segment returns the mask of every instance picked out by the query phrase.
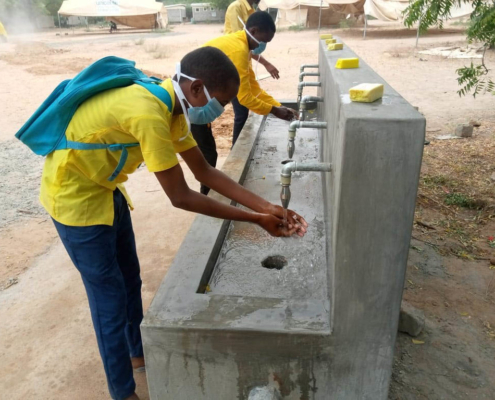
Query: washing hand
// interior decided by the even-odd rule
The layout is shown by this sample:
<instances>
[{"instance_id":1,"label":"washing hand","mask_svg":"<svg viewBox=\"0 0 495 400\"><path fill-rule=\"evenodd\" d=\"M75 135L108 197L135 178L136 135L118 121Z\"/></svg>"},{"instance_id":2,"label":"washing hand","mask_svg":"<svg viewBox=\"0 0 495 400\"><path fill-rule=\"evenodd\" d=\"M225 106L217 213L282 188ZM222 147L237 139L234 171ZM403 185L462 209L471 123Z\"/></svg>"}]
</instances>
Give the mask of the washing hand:
<instances>
[{"instance_id":1,"label":"washing hand","mask_svg":"<svg viewBox=\"0 0 495 400\"><path fill-rule=\"evenodd\" d=\"M277 225L275 231L271 231L265 228L268 232L274 236L290 236L296 234L301 237L302 237L306 234L308 225L304 218L292 210L288 209L287 212L287 220L284 226L284 209L280 206L271 203L267 210L266 208L266 213L276 218L276 220L273 219L269 220Z\"/></svg>"},{"instance_id":2,"label":"washing hand","mask_svg":"<svg viewBox=\"0 0 495 400\"><path fill-rule=\"evenodd\" d=\"M306 229L299 224L292 223L288 223L284 226L284 221L283 219L271 214L261 214L260 220L258 222L259 226L266 230L270 235L277 237L289 237L296 234L302 237L305 233Z\"/></svg>"},{"instance_id":3,"label":"washing hand","mask_svg":"<svg viewBox=\"0 0 495 400\"><path fill-rule=\"evenodd\" d=\"M271 111L271 115L272 114L278 118L288 121L291 121L295 119L298 119L298 116L297 111L283 106L278 107L274 106L273 106Z\"/></svg>"}]
</instances>

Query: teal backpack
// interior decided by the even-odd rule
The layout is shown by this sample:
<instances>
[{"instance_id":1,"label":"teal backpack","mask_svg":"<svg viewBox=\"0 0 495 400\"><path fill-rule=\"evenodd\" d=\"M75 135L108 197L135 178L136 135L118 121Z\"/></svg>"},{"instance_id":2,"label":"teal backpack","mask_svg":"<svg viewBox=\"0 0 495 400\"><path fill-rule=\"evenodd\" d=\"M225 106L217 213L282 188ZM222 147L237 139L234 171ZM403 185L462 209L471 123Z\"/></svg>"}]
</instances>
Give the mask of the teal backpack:
<instances>
[{"instance_id":1,"label":"teal backpack","mask_svg":"<svg viewBox=\"0 0 495 400\"><path fill-rule=\"evenodd\" d=\"M57 150L66 149L85 150L106 149L110 151L121 151L120 159L116 168L108 180L113 181L121 171L125 164L128 154L127 148L139 146L139 143L117 143L111 144L74 142L67 140L65 133L68 125L77 109L85 100L105 90L137 84L145 88L160 100L172 111L172 101L168 91L158 85L162 80L153 77L149 77L135 67L135 62L113 56L109 56L99 60L86 68L72 79L63 81L57 87L15 135L20 140L30 148L36 154L45 156Z\"/></svg>"}]
</instances>

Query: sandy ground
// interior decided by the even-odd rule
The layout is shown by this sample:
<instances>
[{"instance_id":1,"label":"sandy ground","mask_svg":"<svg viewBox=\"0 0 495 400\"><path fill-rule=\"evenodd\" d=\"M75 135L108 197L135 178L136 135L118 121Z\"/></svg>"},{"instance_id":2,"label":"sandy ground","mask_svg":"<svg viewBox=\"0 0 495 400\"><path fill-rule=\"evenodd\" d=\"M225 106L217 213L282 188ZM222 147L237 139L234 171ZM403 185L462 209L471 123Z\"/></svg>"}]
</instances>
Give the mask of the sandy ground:
<instances>
[{"instance_id":1,"label":"sandy ground","mask_svg":"<svg viewBox=\"0 0 495 400\"><path fill-rule=\"evenodd\" d=\"M0 192L0 298L0 398L19 399L108 399L105 380L98 353L85 294L77 272L70 262L49 219L37 202L39 181L43 160L32 155L12 136L60 81L71 77L90 62L107 55L116 55L136 60L139 67L156 74L165 75L173 73L175 64L185 53L221 33L221 25L186 25L174 27L172 33L158 34L121 32L111 35L95 30L89 33L81 31L58 35L53 31L35 35L20 35L11 38L11 42L0 46L0 112L1 171ZM486 260L464 260L450 255L443 256L425 243L417 226L409 261L405 298L426 312L427 326L421 338L422 344L413 344L410 337L399 334L390 399L495 399L495 320L493 271ZM418 55L414 48L415 32L402 30L371 30L364 41L359 30L338 31L351 47L396 89L427 117L428 137L451 132L456 123L475 118L483 123L476 135L493 138L495 99L489 96L458 98L455 70L468 62ZM132 176L127 186L136 206L133 217L142 268L144 306L148 307L194 217L189 213L173 208L151 173L141 170ZM277 98L295 98L300 64L317 62L316 31L279 32L266 51L266 57L280 69L281 81L263 80L262 86ZM420 38L420 49L451 45L465 45L462 33L440 32ZM222 162L230 147L231 111L216 126ZM147 400L145 376L136 376L139 396ZM489 221L483 229L485 235L495 234L495 223ZM195 188L200 187L183 164L188 183ZM424 156L436 151L434 141ZM487 62L495 64L495 56L490 52ZM418 214L435 218L418 208ZM493 249L486 247L487 256L493 255Z\"/></svg>"}]
</instances>

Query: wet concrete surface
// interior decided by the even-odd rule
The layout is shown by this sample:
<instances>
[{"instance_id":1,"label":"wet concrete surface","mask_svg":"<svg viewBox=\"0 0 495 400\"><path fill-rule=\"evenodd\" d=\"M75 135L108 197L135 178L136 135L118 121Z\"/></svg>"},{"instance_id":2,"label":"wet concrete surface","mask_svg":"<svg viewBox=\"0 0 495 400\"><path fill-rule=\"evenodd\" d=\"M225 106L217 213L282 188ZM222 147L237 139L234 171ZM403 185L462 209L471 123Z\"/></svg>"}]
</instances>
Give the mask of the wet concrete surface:
<instances>
[{"instance_id":1,"label":"wet concrete surface","mask_svg":"<svg viewBox=\"0 0 495 400\"><path fill-rule=\"evenodd\" d=\"M209 283L211 294L304 300L311 299L328 300L328 287L325 232L321 172L294 172L292 178L292 199L289 207L303 216L309 224L308 232L305 237L277 238L272 237L256 225L243 222L232 222ZM282 121L270 116L263 127L244 182L246 188L276 204L280 204L280 180L281 162L287 159L288 122ZM296 149L293 159L299 161L318 160L318 131L314 129L299 129L296 138ZM271 256L280 256L285 258L287 264L279 268L265 268L262 261Z\"/></svg>"}]
</instances>

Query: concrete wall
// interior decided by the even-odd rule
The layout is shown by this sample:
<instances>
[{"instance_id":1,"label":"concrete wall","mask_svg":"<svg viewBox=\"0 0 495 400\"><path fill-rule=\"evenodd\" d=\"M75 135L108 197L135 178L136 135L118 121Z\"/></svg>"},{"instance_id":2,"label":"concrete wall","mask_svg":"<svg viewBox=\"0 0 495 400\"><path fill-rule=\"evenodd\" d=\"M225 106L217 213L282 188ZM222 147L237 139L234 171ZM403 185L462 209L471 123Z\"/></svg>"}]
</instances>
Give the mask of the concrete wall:
<instances>
[{"instance_id":1,"label":"concrete wall","mask_svg":"<svg viewBox=\"0 0 495 400\"><path fill-rule=\"evenodd\" d=\"M332 342L336 349L330 378L335 384L332 392L335 399L385 399L387 395L408 253L424 142L425 118L420 114L361 59L359 69L338 69L334 67L338 58L357 57L347 46L343 51L326 52L324 41L320 41L319 57L321 86L319 93L326 100L318 105L318 118L329 122L329 129L321 133L321 158L333 164L333 173L325 175L325 195L327 203L327 236L330 240L328 259L333 287L333 329ZM369 104L349 102L349 88L361 83L385 83L385 94L382 100Z\"/></svg>"},{"instance_id":2,"label":"concrete wall","mask_svg":"<svg viewBox=\"0 0 495 400\"><path fill-rule=\"evenodd\" d=\"M167 8L168 22L171 23L178 23L185 22L187 21L186 8L184 7L182 8L176 8L170 9L172 8Z\"/></svg>"},{"instance_id":3,"label":"concrete wall","mask_svg":"<svg viewBox=\"0 0 495 400\"><path fill-rule=\"evenodd\" d=\"M212 6L208 3L200 3L198 4L192 4L191 7L192 7L193 19L197 22L219 22L224 20L225 16L225 11L217 9Z\"/></svg>"},{"instance_id":4,"label":"concrete wall","mask_svg":"<svg viewBox=\"0 0 495 400\"><path fill-rule=\"evenodd\" d=\"M300 291L311 271L289 260L283 290L251 290L261 278L277 283L275 277L256 272L256 258L265 251L270 239L260 229L201 216L196 218L143 321L142 330L151 399L188 400L192 399L251 400L249 395L259 388L266 390L267 399L302 400L383 400L387 397L422 154L425 128L425 119L386 83L384 99L371 104L350 103L348 89L358 83L385 83L363 62L356 70L335 70L334 65L337 57L354 57L353 51L327 52L321 41L319 59L324 103L318 105L318 118L329 123L328 129L320 131L299 130L294 159L316 157L334 164L331 174L293 175L291 206L310 214L316 192L324 207L324 218L316 213L310 223L326 244L323 275L316 273L317 279L327 285L326 297L307 295ZM280 161L286 157L287 124L252 115L223 168L230 176L271 201L277 201L280 190L278 180ZM231 271L232 288L226 287L224 282L219 291L211 279L236 229L245 236L237 245L250 247L243 260L236 260L240 267ZM304 261L316 242L309 234L305 239L274 239L273 249L281 251L288 246L299 248ZM225 202L229 201L213 192L213 197ZM312 190L312 185L321 185L322 190Z\"/></svg>"}]
</instances>

